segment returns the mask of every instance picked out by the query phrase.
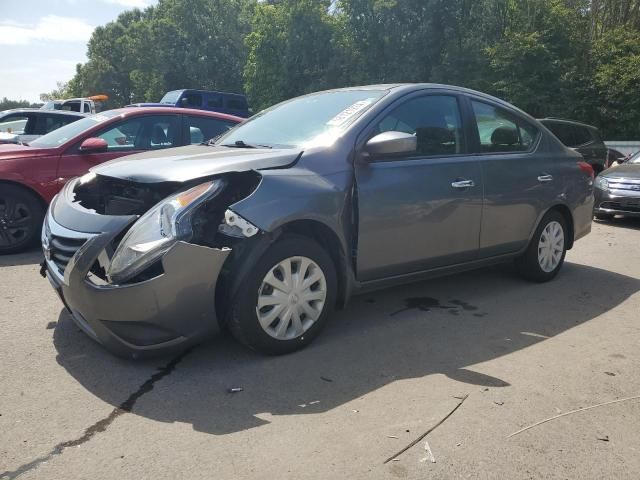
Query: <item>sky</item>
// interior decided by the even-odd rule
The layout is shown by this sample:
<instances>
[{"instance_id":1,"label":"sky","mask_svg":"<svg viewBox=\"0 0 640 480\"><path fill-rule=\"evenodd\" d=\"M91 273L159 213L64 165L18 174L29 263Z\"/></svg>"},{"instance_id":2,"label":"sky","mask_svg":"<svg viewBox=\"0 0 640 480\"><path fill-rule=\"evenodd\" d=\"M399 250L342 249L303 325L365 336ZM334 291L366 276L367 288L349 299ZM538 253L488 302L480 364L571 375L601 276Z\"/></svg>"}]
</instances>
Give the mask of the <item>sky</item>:
<instances>
[{"instance_id":1,"label":"sky","mask_svg":"<svg viewBox=\"0 0 640 480\"><path fill-rule=\"evenodd\" d=\"M23 99L38 103L40 94L55 89L58 81L68 81L74 76L76 64L86 62L87 43L95 27L102 25L116 19L119 13L135 7L143 8L157 2L154 0L0 0L0 98L5 97L15 100Z\"/></svg>"}]
</instances>

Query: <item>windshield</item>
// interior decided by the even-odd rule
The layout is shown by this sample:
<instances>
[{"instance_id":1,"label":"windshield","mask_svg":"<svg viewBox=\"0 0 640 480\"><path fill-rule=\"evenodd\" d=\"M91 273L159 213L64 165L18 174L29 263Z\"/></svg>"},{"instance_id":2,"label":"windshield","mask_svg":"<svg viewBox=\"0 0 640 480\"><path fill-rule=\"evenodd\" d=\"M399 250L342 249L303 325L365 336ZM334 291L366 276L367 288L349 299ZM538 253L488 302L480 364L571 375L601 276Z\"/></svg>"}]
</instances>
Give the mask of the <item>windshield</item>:
<instances>
[{"instance_id":1,"label":"windshield","mask_svg":"<svg viewBox=\"0 0 640 480\"><path fill-rule=\"evenodd\" d=\"M222 145L250 145L288 148L330 145L344 130L383 96L387 93L382 90L345 90L343 91L324 92L301 97L279 104L256 115L246 122L241 124L219 139L215 144Z\"/></svg>"},{"instance_id":2,"label":"windshield","mask_svg":"<svg viewBox=\"0 0 640 480\"><path fill-rule=\"evenodd\" d=\"M162 98L159 103L175 105L182 92L183 91L180 90L176 91L171 91L166 93Z\"/></svg>"},{"instance_id":3,"label":"windshield","mask_svg":"<svg viewBox=\"0 0 640 480\"><path fill-rule=\"evenodd\" d=\"M640 164L640 151L632 155L630 159L629 158L629 163L638 164Z\"/></svg>"},{"instance_id":4,"label":"windshield","mask_svg":"<svg viewBox=\"0 0 640 480\"><path fill-rule=\"evenodd\" d=\"M38 148L54 148L61 145L92 127L119 114L116 110L90 116L69 124L53 131L30 142L29 145Z\"/></svg>"}]
</instances>

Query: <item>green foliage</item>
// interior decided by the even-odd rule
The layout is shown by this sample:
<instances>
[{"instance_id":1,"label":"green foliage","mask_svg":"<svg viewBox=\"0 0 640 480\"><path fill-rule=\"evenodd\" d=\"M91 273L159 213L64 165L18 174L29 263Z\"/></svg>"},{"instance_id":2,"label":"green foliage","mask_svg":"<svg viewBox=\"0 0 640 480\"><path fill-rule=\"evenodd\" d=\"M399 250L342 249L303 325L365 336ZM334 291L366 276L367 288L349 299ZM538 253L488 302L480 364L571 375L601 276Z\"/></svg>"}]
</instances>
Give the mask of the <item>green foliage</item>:
<instances>
[{"instance_id":1,"label":"green foliage","mask_svg":"<svg viewBox=\"0 0 640 480\"><path fill-rule=\"evenodd\" d=\"M106 92L110 97L107 108L142 101L158 101L165 91L180 88L198 88L245 92L255 111L288 98L313 91L349 85L400 82L434 82L461 85L498 95L536 116L562 116L591 123L602 129L606 137L640 137L640 68L640 0L160 0L156 6L122 13L117 20L95 30L88 47L88 62L78 66L75 77L63 89L61 85L56 92L74 97Z\"/></svg>"},{"instance_id":2,"label":"green foliage","mask_svg":"<svg viewBox=\"0 0 640 480\"><path fill-rule=\"evenodd\" d=\"M620 27L605 34L596 42L594 50L595 58L595 88L600 100L597 105L598 117L603 124L611 124L616 125L616 130L611 132L615 139L634 138L640 131L640 75L640 31Z\"/></svg>"},{"instance_id":3,"label":"green foliage","mask_svg":"<svg viewBox=\"0 0 640 480\"><path fill-rule=\"evenodd\" d=\"M32 103L26 100L11 100L4 96L0 101L0 111L18 108L38 108L43 105L40 103Z\"/></svg>"}]
</instances>

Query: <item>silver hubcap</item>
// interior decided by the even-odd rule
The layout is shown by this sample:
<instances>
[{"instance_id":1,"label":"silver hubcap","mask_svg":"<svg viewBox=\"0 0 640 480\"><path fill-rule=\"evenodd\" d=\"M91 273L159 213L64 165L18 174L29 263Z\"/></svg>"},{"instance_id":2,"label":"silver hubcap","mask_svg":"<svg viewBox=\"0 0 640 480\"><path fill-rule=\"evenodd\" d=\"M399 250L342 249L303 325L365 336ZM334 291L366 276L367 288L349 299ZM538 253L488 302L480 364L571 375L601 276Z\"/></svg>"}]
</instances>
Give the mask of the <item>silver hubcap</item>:
<instances>
[{"instance_id":1,"label":"silver hubcap","mask_svg":"<svg viewBox=\"0 0 640 480\"><path fill-rule=\"evenodd\" d=\"M538 261L542 270L548 273L554 270L560 263L564 249L564 234L562 226L556 221L551 221L544 229L539 240L538 251Z\"/></svg>"},{"instance_id":2,"label":"silver hubcap","mask_svg":"<svg viewBox=\"0 0 640 480\"><path fill-rule=\"evenodd\" d=\"M257 318L264 331L272 337L279 340L289 340L301 336L317 321L323 310L326 298L327 290L326 280L323 271L314 261L306 257L295 256L285 259L274 266L266 275L263 280L258 293L258 301L256 309Z\"/></svg>"}]
</instances>

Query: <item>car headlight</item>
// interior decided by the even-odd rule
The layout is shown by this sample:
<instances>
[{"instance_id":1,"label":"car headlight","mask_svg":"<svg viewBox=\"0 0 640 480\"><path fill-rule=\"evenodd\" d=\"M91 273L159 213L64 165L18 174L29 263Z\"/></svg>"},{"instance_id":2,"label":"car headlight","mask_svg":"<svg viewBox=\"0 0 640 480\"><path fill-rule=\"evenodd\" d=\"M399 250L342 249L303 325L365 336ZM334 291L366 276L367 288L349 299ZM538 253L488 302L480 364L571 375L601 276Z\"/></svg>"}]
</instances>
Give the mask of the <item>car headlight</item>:
<instances>
[{"instance_id":1,"label":"car headlight","mask_svg":"<svg viewBox=\"0 0 640 480\"><path fill-rule=\"evenodd\" d=\"M608 190L609 186L608 180L605 177L599 176L595 179L595 183L596 188L598 188L602 190Z\"/></svg>"},{"instance_id":2,"label":"car headlight","mask_svg":"<svg viewBox=\"0 0 640 480\"><path fill-rule=\"evenodd\" d=\"M138 219L123 238L111 260L109 267L106 273L111 282L118 283L133 277L153 263L178 241L189 241L193 233L191 222L191 218L196 207L209 198L216 195L224 186L224 182L220 179L201 184L187 190L171 195L160 202Z\"/></svg>"}]
</instances>

